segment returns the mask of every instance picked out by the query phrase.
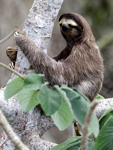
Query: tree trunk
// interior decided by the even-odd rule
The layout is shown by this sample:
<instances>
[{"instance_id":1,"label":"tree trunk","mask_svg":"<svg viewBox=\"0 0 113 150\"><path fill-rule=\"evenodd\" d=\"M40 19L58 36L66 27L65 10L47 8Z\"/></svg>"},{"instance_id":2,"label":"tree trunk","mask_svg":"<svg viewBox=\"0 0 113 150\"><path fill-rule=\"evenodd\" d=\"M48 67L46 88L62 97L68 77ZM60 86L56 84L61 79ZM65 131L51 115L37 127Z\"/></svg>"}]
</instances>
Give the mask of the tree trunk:
<instances>
[{"instance_id":1,"label":"tree trunk","mask_svg":"<svg viewBox=\"0 0 113 150\"><path fill-rule=\"evenodd\" d=\"M4 98L4 94L5 88L0 89L0 100L1 108L3 112L13 129L15 131L22 141L24 143L32 150L36 149L39 150L46 149L46 150L56 145L56 144L43 140L40 137L50 128L54 126L55 126L51 118L41 114L39 109L37 109L37 107L30 111L26 113L23 112L19 104L16 96L14 96L7 101ZM24 28L25 34L26 32L26 37L34 41L38 47L46 53L47 53L47 49L49 41L51 37L54 24L59 11L63 2L63 0L34 0L34 2L31 9L30 8L29 14L25 22ZM30 64L27 59L21 51L19 51L17 57L16 65L15 68L18 72L22 74L26 74L34 72L34 71L30 69ZM14 150L15 146L13 145L3 130L1 133L1 143L0 145L1 149L6 150ZM13 78L16 76L13 73L11 78ZM9 83L11 79L8 81Z\"/></svg>"}]
</instances>

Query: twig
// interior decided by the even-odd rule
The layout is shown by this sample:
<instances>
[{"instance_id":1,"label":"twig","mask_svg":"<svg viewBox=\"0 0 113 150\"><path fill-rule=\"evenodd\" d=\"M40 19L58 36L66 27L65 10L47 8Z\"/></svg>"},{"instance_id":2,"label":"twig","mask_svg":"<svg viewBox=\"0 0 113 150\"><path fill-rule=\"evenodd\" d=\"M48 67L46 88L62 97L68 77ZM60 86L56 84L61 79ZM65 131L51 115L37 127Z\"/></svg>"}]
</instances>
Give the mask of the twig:
<instances>
[{"instance_id":1,"label":"twig","mask_svg":"<svg viewBox=\"0 0 113 150\"><path fill-rule=\"evenodd\" d=\"M101 38L101 39L97 41L97 44L101 50L105 48L105 47L111 43L113 43L113 32L109 33Z\"/></svg>"},{"instance_id":2,"label":"twig","mask_svg":"<svg viewBox=\"0 0 113 150\"><path fill-rule=\"evenodd\" d=\"M24 145L17 135L13 130L9 123L8 122L6 118L3 114L1 110L0 111L0 124L4 130L7 134L10 139L15 145L19 150L31 150L25 146L27 145Z\"/></svg>"},{"instance_id":3,"label":"twig","mask_svg":"<svg viewBox=\"0 0 113 150\"><path fill-rule=\"evenodd\" d=\"M0 44L4 42L8 39L14 34L15 30L13 30L13 31L6 36L6 37L1 40L0 39Z\"/></svg>"},{"instance_id":4,"label":"twig","mask_svg":"<svg viewBox=\"0 0 113 150\"><path fill-rule=\"evenodd\" d=\"M6 65L0 62L0 65L4 67L17 75L24 80L25 78L22 76L16 71L12 69Z\"/></svg>"},{"instance_id":5,"label":"twig","mask_svg":"<svg viewBox=\"0 0 113 150\"><path fill-rule=\"evenodd\" d=\"M90 108L86 115L85 120L83 127L83 133L82 131L83 135L81 142L81 150L87 150L88 141L87 140L88 134L88 130L92 115L95 108L99 102L98 100L94 100L91 104Z\"/></svg>"}]
</instances>

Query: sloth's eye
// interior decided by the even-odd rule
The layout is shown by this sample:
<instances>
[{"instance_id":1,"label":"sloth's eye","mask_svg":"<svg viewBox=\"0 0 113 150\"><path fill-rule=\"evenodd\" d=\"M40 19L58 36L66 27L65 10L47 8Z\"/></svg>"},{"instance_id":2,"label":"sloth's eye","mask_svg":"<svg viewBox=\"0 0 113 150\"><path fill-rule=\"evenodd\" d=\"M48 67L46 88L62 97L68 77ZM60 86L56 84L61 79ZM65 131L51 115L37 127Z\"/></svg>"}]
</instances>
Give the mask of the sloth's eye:
<instances>
[{"instance_id":1,"label":"sloth's eye","mask_svg":"<svg viewBox=\"0 0 113 150\"><path fill-rule=\"evenodd\" d=\"M79 31L81 31L81 28L79 26L75 26L71 24L69 24L69 27L73 28Z\"/></svg>"},{"instance_id":2,"label":"sloth's eye","mask_svg":"<svg viewBox=\"0 0 113 150\"><path fill-rule=\"evenodd\" d=\"M78 26L75 26L74 28L79 31L82 31L82 28Z\"/></svg>"},{"instance_id":3,"label":"sloth's eye","mask_svg":"<svg viewBox=\"0 0 113 150\"><path fill-rule=\"evenodd\" d=\"M75 26L70 24L69 23L69 27L74 28L75 28Z\"/></svg>"}]
</instances>

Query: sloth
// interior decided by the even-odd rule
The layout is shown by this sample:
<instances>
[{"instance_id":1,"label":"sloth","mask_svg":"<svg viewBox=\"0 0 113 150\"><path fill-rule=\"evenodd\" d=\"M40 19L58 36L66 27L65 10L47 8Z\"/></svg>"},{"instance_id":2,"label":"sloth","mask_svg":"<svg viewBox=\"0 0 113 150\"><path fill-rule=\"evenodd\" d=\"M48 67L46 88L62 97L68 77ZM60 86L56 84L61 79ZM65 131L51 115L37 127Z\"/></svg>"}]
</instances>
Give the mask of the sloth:
<instances>
[{"instance_id":1,"label":"sloth","mask_svg":"<svg viewBox=\"0 0 113 150\"><path fill-rule=\"evenodd\" d=\"M39 73L40 73L44 74L47 81L49 82L50 86L58 85L61 86L64 84L68 86L69 87L74 87L79 91L85 95L90 101L93 101L95 97L100 90L102 86L104 69L103 62L99 49L95 42L95 39L89 25L84 18L80 15L76 13L67 13L62 15L59 19L59 23L61 32L63 36L66 41L67 45L58 55L52 58L50 57L38 48L33 41L30 40L23 35L17 32L16 31L14 35L16 43L28 59L34 69Z\"/></svg>"}]
</instances>

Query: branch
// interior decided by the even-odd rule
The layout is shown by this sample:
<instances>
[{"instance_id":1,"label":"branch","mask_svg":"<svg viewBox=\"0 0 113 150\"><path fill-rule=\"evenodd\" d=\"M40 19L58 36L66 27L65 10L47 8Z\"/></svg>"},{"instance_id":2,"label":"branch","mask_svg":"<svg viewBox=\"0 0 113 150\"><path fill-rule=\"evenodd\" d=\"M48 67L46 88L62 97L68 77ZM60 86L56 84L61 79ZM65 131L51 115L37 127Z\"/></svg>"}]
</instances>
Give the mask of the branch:
<instances>
[{"instance_id":1,"label":"branch","mask_svg":"<svg viewBox=\"0 0 113 150\"><path fill-rule=\"evenodd\" d=\"M1 40L0 39L0 44L1 44L7 40L12 36L13 36L14 32L19 30L18 27L15 27L6 37Z\"/></svg>"},{"instance_id":2,"label":"branch","mask_svg":"<svg viewBox=\"0 0 113 150\"><path fill-rule=\"evenodd\" d=\"M50 128L54 126L54 124L51 118L43 115L41 114L41 110L36 108L26 113L23 112L17 100L17 99L16 95L6 101L4 98L4 92L5 88L0 89L0 106L2 106L2 110L4 114L13 128L14 130L20 138L29 148L33 150L36 149L40 150L44 149L48 150L57 144L46 141L42 140L39 136L43 134ZM39 48L45 52L47 51L48 44L51 37L54 24L55 21L59 11L63 2L63 0L49 0L51 1L46 0L42 1L43 0L34 0L34 2L31 9L30 8L29 14L25 22L24 28L25 34L26 32L26 37L34 41ZM28 60L26 59L24 54L20 51L18 51L17 59L16 63L15 68L20 74L26 74L34 72L32 71L30 66L31 66ZM0 143L3 143L3 150L11 149L15 149L14 147L2 138Z\"/></svg>"},{"instance_id":3,"label":"branch","mask_svg":"<svg viewBox=\"0 0 113 150\"><path fill-rule=\"evenodd\" d=\"M86 115L85 120L82 131L83 131L82 134L83 132L83 136L81 142L81 147L82 149L80 150L87 150L88 141L87 140L88 136L88 132L89 124L90 124L92 115L95 108L99 102L98 100L94 100L91 104L90 108Z\"/></svg>"},{"instance_id":4,"label":"branch","mask_svg":"<svg viewBox=\"0 0 113 150\"><path fill-rule=\"evenodd\" d=\"M0 62L0 65L7 69L18 76L22 79L24 80L24 77L22 76L16 71L12 69L6 65Z\"/></svg>"},{"instance_id":5,"label":"branch","mask_svg":"<svg viewBox=\"0 0 113 150\"><path fill-rule=\"evenodd\" d=\"M33 109L26 113L21 109L20 105L17 100L16 96L12 97L6 101L4 97L4 92L5 88L2 88L0 91L0 108L2 105L2 110L4 114L8 120L9 124L11 125L13 129L17 134L21 140L26 145L30 148L28 149L33 149L33 150L38 148L38 150L40 150L44 149L48 150L54 146L56 146L56 144L51 142L46 141L41 139L39 136L44 134L48 129L55 126L51 118L41 114L41 110L37 109L37 107L34 109ZM14 149L14 147L12 148L11 142L10 142L8 137L7 136L3 131L2 134L3 139L2 137L0 144L0 148L2 148L2 145L5 147L1 150L6 150L10 149L9 146L10 144L11 149ZM3 145L7 144L7 146L5 146Z\"/></svg>"},{"instance_id":6,"label":"branch","mask_svg":"<svg viewBox=\"0 0 113 150\"><path fill-rule=\"evenodd\" d=\"M113 32L109 33L108 34L104 36L100 39L97 41L97 44L102 51L107 45L110 45L108 44L113 43Z\"/></svg>"},{"instance_id":7,"label":"branch","mask_svg":"<svg viewBox=\"0 0 113 150\"><path fill-rule=\"evenodd\" d=\"M17 135L12 129L12 128L8 122L6 118L3 114L1 110L0 111L0 124L9 137L10 139L15 145L19 150L28 150L30 149L26 147L22 142Z\"/></svg>"},{"instance_id":8,"label":"branch","mask_svg":"<svg viewBox=\"0 0 113 150\"><path fill-rule=\"evenodd\" d=\"M0 39L0 44L4 42L10 38L14 33L15 31L13 29L13 31L6 36L6 37L1 40Z\"/></svg>"},{"instance_id":9,"label":"branch","mask_svg":"<svg viewBox=\"0 0 113 150\"><path fill-rule=\"evenodd\" d=\"M107 98L109 99L105 99L99 100L99 103L95 110L96 114L96 115L99 119L107 110L112 109L113 109L113 98Z\"/></svg>"}]
</instances>

